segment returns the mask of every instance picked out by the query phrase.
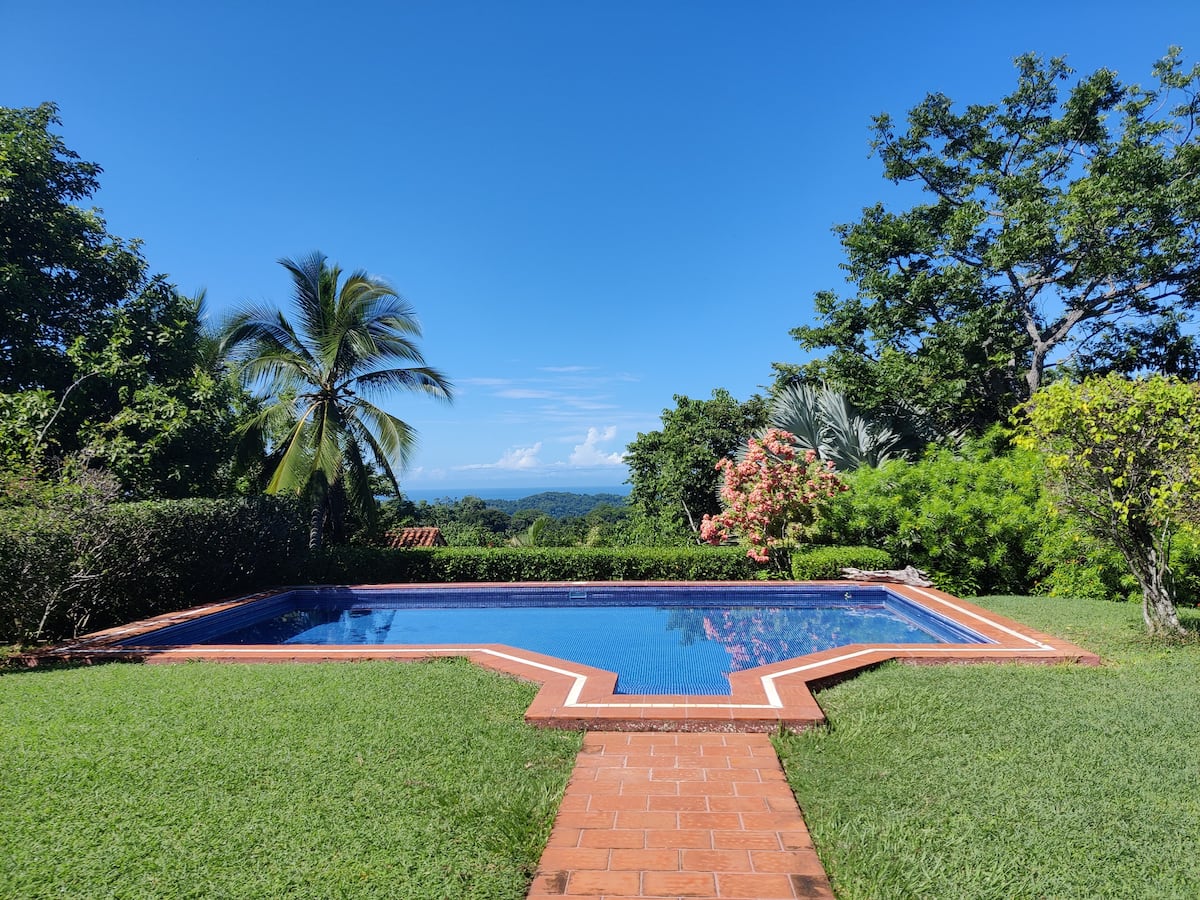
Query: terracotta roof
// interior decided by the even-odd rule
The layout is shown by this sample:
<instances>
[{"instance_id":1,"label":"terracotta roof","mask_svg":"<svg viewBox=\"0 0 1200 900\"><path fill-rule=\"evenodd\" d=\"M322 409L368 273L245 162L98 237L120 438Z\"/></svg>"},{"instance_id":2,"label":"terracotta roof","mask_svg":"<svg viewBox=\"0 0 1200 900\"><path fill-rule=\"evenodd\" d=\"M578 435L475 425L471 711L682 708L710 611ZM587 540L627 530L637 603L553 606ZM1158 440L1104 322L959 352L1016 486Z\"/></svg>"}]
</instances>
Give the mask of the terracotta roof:
<instances>
[{"instance_id":1,"label":"terracotta roof","mask_svg":"<svg viewBox=\"0 0 1200 900\"><path fill-rule=\"evenodd\" d=\"M447 546L447 542L438 527L410 527L396 530L388 533L385 538L385 545L392 549L398 549L422 547Z\"/></svg>"}]
</instances>

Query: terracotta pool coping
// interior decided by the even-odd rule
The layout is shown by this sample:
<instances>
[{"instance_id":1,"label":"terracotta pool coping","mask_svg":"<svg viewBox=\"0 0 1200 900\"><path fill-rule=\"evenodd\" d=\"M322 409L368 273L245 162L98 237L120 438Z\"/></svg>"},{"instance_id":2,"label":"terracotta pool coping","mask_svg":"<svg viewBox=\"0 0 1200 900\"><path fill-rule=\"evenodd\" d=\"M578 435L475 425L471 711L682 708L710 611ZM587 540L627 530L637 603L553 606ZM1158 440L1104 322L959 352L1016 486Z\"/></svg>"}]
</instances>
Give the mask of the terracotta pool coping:
<instances>
[{"instance_id":1,"label":"terracotta pool coping","mask_svg":"<svg viewBox=\"0 0 1200 900\"><path fill-rule=\"evenodd\" d=\"M919 664L1001 662L1099 664L1099 657L1073 644L1045 634L940 591L890 583L878 583L893 592L929 608L991 640L992 644L855 644L731 674L730 696L640 695L614 694L615 673L505 645L273 646L269 645L156 647L116 646L121 642L149 632L294 589L285 588L214 603L101 631L37 654L38 658L81 660L126 659L160 663L200 660L265 662L385 659L412 660L461 655L484 667L542 685L524 717L540 727L610 731L710 731L733 732L804 730L826 721L811 691L892 659ZM574 582L521 585L581 588L619 585L729 587L731 582ZM477 584L388 584L350 587L414 590L482 586ZM863 582L811 582L833 587L863 586Z\"/></svg>"}]
</instances>

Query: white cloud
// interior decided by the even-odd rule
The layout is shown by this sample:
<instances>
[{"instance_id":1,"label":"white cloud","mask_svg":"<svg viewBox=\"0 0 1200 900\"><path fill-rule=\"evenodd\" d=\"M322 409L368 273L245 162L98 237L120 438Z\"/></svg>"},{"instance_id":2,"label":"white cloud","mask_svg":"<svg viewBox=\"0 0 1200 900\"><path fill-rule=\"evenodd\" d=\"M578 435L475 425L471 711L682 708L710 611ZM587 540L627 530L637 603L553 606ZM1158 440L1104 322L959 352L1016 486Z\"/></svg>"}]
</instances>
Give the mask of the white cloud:
<instances>
[{"instance_id":1,"label":"white cloud","mask_svg":"<svg viewBox=\"0 0 1200 900\"><path fill-rule=\"evenodd\" d=\"M615 466L623 464L624 452L605 453L598 445L611 441L616 437L617 431L616 426L608 426L602 432L593 427L589 427L584 442L575 446L569 458L569 465L586 467L597 466Z\"/></svg>"},{"instance_id":2,"label":"white cloud","mask_svg":"<svg viewBox=\"0 0 1200 900\"><path fill-rule=\"evenodd\" d=\"M538 390L519 388L512 388L503 390L496 391L495 396L507 399L550 399L556 396L552 392L543 390Z\"/></svg>"},{"instance_id":3,"label":"white cloud","mask_svg":"<svg viewBox=\"0 0 1200 900\"><path fill-rule=\"evenodd\" d=\"M471 464L455 467L460 470L494 469L507 470L528 470L540 468L543 464L537 457L543 445L540 441L529 447L518 447L507 450L498 461L493 463Z\"/></svg>"}]
</instances>

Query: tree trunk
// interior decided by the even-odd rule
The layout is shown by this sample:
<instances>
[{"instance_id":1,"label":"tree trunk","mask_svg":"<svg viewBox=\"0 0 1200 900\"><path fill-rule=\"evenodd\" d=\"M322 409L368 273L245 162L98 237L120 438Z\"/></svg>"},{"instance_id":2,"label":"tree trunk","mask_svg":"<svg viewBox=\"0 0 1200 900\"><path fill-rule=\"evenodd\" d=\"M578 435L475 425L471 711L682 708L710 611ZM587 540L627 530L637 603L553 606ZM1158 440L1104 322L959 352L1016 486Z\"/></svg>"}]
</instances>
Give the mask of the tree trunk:
<instances>
[{"instance_id":1,"label":"tree trunk","mask_svg":"<svg viewBox=\"0 0 1200 900\"><path fill-rule=\"evenodd\" d=\"M1185 630L1180 622L1175 604L1175 587L1173 575L1166 557L1155 544L1152 528L1133 528L1135 538L1130 546L1121 548L1143 593L1143 619L1149 634L1156 636L1176 636L1184 634Z\"/></svg>"},{"instance_id":2,"label":"tree trunk","mask_svg":"<svg viewBox=\"0 0 1200 900\"><path fill-rule=\"evenodd\" d=\"M342 544L345 540L345 518L347 502L344 485L340 479L327 490L328 515L331 532L330 536L332 544Z\"/></svg>"}]
</instances>

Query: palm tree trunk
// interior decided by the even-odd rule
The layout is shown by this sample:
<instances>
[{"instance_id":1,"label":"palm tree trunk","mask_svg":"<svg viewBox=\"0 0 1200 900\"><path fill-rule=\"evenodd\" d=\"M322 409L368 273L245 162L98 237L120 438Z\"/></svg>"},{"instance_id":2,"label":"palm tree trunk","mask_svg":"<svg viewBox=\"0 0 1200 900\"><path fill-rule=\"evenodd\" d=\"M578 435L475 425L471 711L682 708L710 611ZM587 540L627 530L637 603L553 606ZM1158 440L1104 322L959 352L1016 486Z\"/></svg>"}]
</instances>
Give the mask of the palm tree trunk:
<instances>
[{"instance_id":1,"label":"palm tree trunk","mask_svg":"<svg viewBox=\"0 0 1200 900\"><path fill-rule=\"evenodd\" d=\"M309 529L309 551L317 551L322 548L326 513L325 498L321 496L315 500L310 514Z\"/></svg>"},{"instance_id":2,"label":"palm tree trunk","mask_svg":"<svg viewBox=\"0 0 1200 900\"><path fill-rule=\"evenodd\" d=\"M308 495L310 499L311 507L309 526L309 551L316 551L321 549L323 545L325 527L328 515L329 487L321 473L317 473L312 479L308 487Z\"/></svg>"}]
</instances>

